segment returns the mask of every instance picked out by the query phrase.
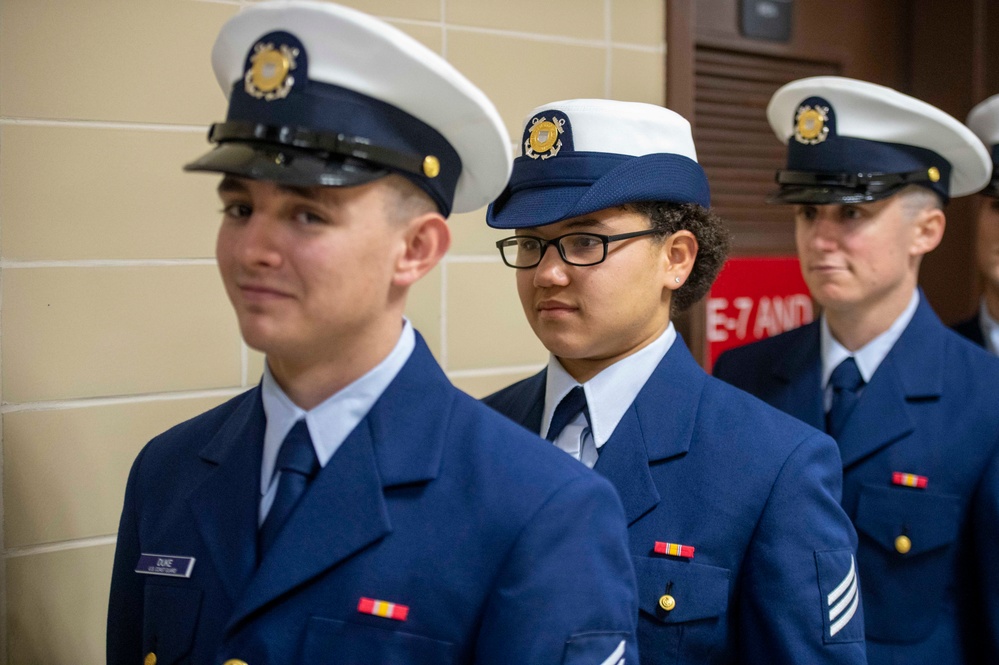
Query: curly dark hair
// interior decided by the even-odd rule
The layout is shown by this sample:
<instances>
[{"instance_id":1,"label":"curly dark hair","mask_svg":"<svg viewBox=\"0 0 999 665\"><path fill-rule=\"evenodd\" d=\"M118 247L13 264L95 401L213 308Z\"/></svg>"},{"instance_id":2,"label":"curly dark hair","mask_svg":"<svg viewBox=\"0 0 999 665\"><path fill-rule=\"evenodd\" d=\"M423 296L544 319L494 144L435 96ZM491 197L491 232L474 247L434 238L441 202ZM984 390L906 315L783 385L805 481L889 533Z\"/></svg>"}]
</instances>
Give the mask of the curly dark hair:
<instances>
[{"instance_id":1,"label":"curly dark hair","mask_svg":"<svg viewBox=\"0 0 999 665\"><path fill-rule=\"evenodd\" d=\"M671 309L674 314L684 311L706 295L726 259L731 242L731 236L720 217L698 204L651 201L629 203L625 207L649 218L652 228L660 232L662 238L681 230L689 230L695 237L699 246L694 265L686 282L674 292L671 302Z\"/></svg>"}]
</instances>

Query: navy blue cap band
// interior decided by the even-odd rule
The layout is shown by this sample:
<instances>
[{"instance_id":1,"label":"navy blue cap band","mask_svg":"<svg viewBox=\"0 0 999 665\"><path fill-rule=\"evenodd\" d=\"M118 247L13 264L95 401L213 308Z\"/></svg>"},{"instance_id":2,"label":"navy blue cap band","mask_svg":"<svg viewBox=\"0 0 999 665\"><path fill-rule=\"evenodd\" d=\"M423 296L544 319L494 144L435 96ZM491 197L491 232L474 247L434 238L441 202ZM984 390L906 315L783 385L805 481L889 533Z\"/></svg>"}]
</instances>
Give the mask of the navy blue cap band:
<instances>
[{"instance_id":1,"label":"navy blue cap band","mask_svg":"<svg viewBox=\"0 0 999 665\"><path fill-rule=\"evenodd\" d=\"M338 86L310 80L303 86L300 81L286 98L270 101L256 98L244 92L243 81L238 81L233 88L226 123L238 121L266 127L291 128L306 128L315 135L324 134L334 137L347 137L356 144L366 144L399 155L408 155L422 165L425 156L434 156L440 163L439 173L434 177L377 159L376 150L364 158L378 166L397 171L428 193L445 216L449 214L461 168L461 160L448 141L433 128L394 106ZM325 148L316 146L317 152L327 152Z\"/></svg>"},{"instance_id":2,"label":"navy blue cap band","mask_svg":"<svg viewBox=\"0 0 999 665\"><path fill-rule=\"evenodd\" d=\"M299 186L350 186L367 182L393 172L401 174L427 193L446 217L450 213L462 167L458 153L439 131L394 105L341 86L309 79L309 54L296 36L279 30L260 37L244 59L244 75L232 85L226 122L213 125L208 138L218 146L210 153L184 167L188 170L222 172L253 178L261 177Z\"/></svg>"},{"instance_id":3,"label":"navy blue cap band","mask_svg":"<svg viewBox=\"0 0 999 665\"><path fill-rule=\"evenodd\" d=\"M641 156L594 152L562 153L552 160L537 160L522 156L515 159L513 173L507 189L487 210L487 223L494 228L519 228L545 225L612 207L643 201L668 201L682 203L696 203L705 207L710 206L710 193L704 170L694 161L679 154L657 153Z\"/></svg>"},{"instance_id":4,"label":"navy blue cap band","mask_svg":"<svg viewBox=\"0 0 999 665\"><path fill-rule=\"evenodd\" d=\"M792 123L794 130L788 141L787 168L777 173L780 191L770 198L771 202L798 203L860 203L883 199L910 185L926 186L940 196L944 202L949 201L952 164L935 150L910 144L889 142L840 134L836 107L822 96L810 96L799 103Z\"/></svg>"}]
</instances>

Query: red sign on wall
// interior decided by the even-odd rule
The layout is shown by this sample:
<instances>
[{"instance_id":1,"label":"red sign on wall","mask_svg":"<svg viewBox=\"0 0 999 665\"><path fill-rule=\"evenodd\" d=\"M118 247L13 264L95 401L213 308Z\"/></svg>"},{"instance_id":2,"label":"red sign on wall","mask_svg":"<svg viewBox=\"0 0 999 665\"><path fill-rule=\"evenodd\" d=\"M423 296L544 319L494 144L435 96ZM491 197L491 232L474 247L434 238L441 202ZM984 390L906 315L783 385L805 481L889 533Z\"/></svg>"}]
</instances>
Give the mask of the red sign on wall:
<instances>
[{"instance_id":1,"label":"red sign on wall","mask_svg":"<svg viewBox=\"0 0 999 665\"><path fill-rule=\"evenodd\" d=\"M711 288L707 301L707 324L706 329L709 371L718 356L725 350L780 333L813 321L813 306L811 297L801 274L798 259L794 257L735 257L728 260Z\"/></svg>"}]
</instances>

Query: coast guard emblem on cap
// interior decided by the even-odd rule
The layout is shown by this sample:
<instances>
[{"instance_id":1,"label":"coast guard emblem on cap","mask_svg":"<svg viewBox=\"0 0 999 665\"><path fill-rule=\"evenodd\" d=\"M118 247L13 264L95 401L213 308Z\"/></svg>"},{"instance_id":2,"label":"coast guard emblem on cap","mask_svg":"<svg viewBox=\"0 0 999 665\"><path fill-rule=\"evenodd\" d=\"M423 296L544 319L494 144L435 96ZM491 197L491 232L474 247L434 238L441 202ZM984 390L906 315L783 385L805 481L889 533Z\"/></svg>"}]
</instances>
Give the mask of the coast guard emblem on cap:
<instances>
[{"instance_id":1,"label":"coast guard emblem on cap","mask_svg":"<svg viewBox=\"0 0 999 665\"><path fill-rule=\"evenodd\" d=\"M827 124L829 108L818 105L813 106L803 105L798 108L795 117L795 126L794 137L798 142L809 145L814 145L822 142L827 138L829 131Z\"/></svg>"},{"instance_id":2,"label":"coast guard emblem on cap","mask_svg":"<svg viewBox=\"0 0 999 665\"><path fill-rule=\"evenodd\" d=\"M544 116L532 118L527 137L524 142L524 154L533 159L546 159L556 156L562 148L562 142L560 136L565 130L566 119L552 116L551 121Z\"/></svg>"},{"instance_id":3,"label":"coast guard emblem on cap","mask_svg":"<svg viewBox=\"0 0 999 665\"><path fill-rule=\"evenodd\" d=\"M828 643L837 643L859 641L863 638L863 619L860 604L859 578L857 574L855 558L850 550L815 552L821 602L822 624L824 629L823 642Z\"/></svg>"},{"instance_id":4,"label":"coast guard emblem on cap","mask_svg":"<svg viewBox=\"0 0 999 665\"><path fill-rule=\"evenodd\" d=\"M300 52L298 48L282 44L277 49L273 43L258 42L253 49L253 53L250 57L250 65L244 75L245 92L256 98L271 101L287 97L296 79L290 73L298 67L296 60Z\"/></svg>"}]
</instances>

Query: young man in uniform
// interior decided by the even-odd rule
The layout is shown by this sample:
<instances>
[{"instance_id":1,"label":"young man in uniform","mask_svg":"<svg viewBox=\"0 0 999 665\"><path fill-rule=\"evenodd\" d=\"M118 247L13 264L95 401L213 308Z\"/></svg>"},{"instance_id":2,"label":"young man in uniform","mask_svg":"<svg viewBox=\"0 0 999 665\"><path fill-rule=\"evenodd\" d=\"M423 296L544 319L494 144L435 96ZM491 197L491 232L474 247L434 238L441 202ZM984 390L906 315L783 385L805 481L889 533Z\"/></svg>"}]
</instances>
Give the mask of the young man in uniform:
<instances>
[{"instance_id":1,"label":"young man in uniform","mask_svg":"<svg viewBox=\"0 0 999 665\"><path fill-rule=\"evenodd\" d=\"M999 398L999 361L941 324L917 286L920 261L940 243L945 225L943 206L949 198L979 191L988 181L991 165L986 149L968 128L936 108L886 87L839 77L819 77L794 81L775 92L767 111L777 137L788 143L788 167L779 173L776 201L793 205L796 242L804 279L824 312L813 324L723 354L714 368L717 375L810 424L825 428L838 442L844 466L843 505L859 532L858 562L863 592L868 658L871 664L999 662Z\"/></svg>"},{"instance_id":2,"label":"young man in uniform","mask_svg":"<svg viewBox=\"0 0 999 665\"><path fill-rule=\"evenodd\" d=\"M856 536L840 505L840 462L834 442L825 435L704 374L671 323L671 315L705 295L725 258L729 235L711 211L706 176L698 164L688 123L674 112L652 105L601 100L570 100L537 107L528 118L510 184L488 211L489 225L516 233L497 243L506 264L515 269L518 292L530 326L552 354L546 370L486 398L487 403L609 478L624 503L639 592L638 637L642 664L864 663L862 617L854 561ZM580 519L567 513L567 524Z\"/></svg>"},{"instance_id":3,"label":"young man in uniform","mask_svg":"<svg viewBox=\"0 0 999 665\"><path fill-rule=\"evenodd\" d=\"M999 95L995 95L976 106L969 115L967 122L970 129L992 150L993 172L991 182L980 192L976 228L975 253L977 267L982 280L983 290L978 312L971 318L953 326L956 331L988 350L994 355L999 355L999 172L995 171L999 159Z\"/></svg>"},{"instance_id":4,"label":"young man in uniform","mask_svg":"<svg viewBox=\"0 0 999 665\"><path fill-rule=\"evenodd\" d=\"M228 118L210 130L216 148L186 168L224 174L218 187L223 210L216 252L221 276L247 344L266 353L266 371L260 386L155 438L138 456L129 478L115 558L108 623L108 663L290 664L311 663L634 664L635 594L621 506L610 484L452 387L403 313L408 288L436 265L449 245L448 212L478 209L501 191L509 171L509 143L500 118L486 97L441 58L394 28L359 12L324 2L254 3L224 26L212 54L217 77L229 99Z\"/></svg>"}]
</instances>

